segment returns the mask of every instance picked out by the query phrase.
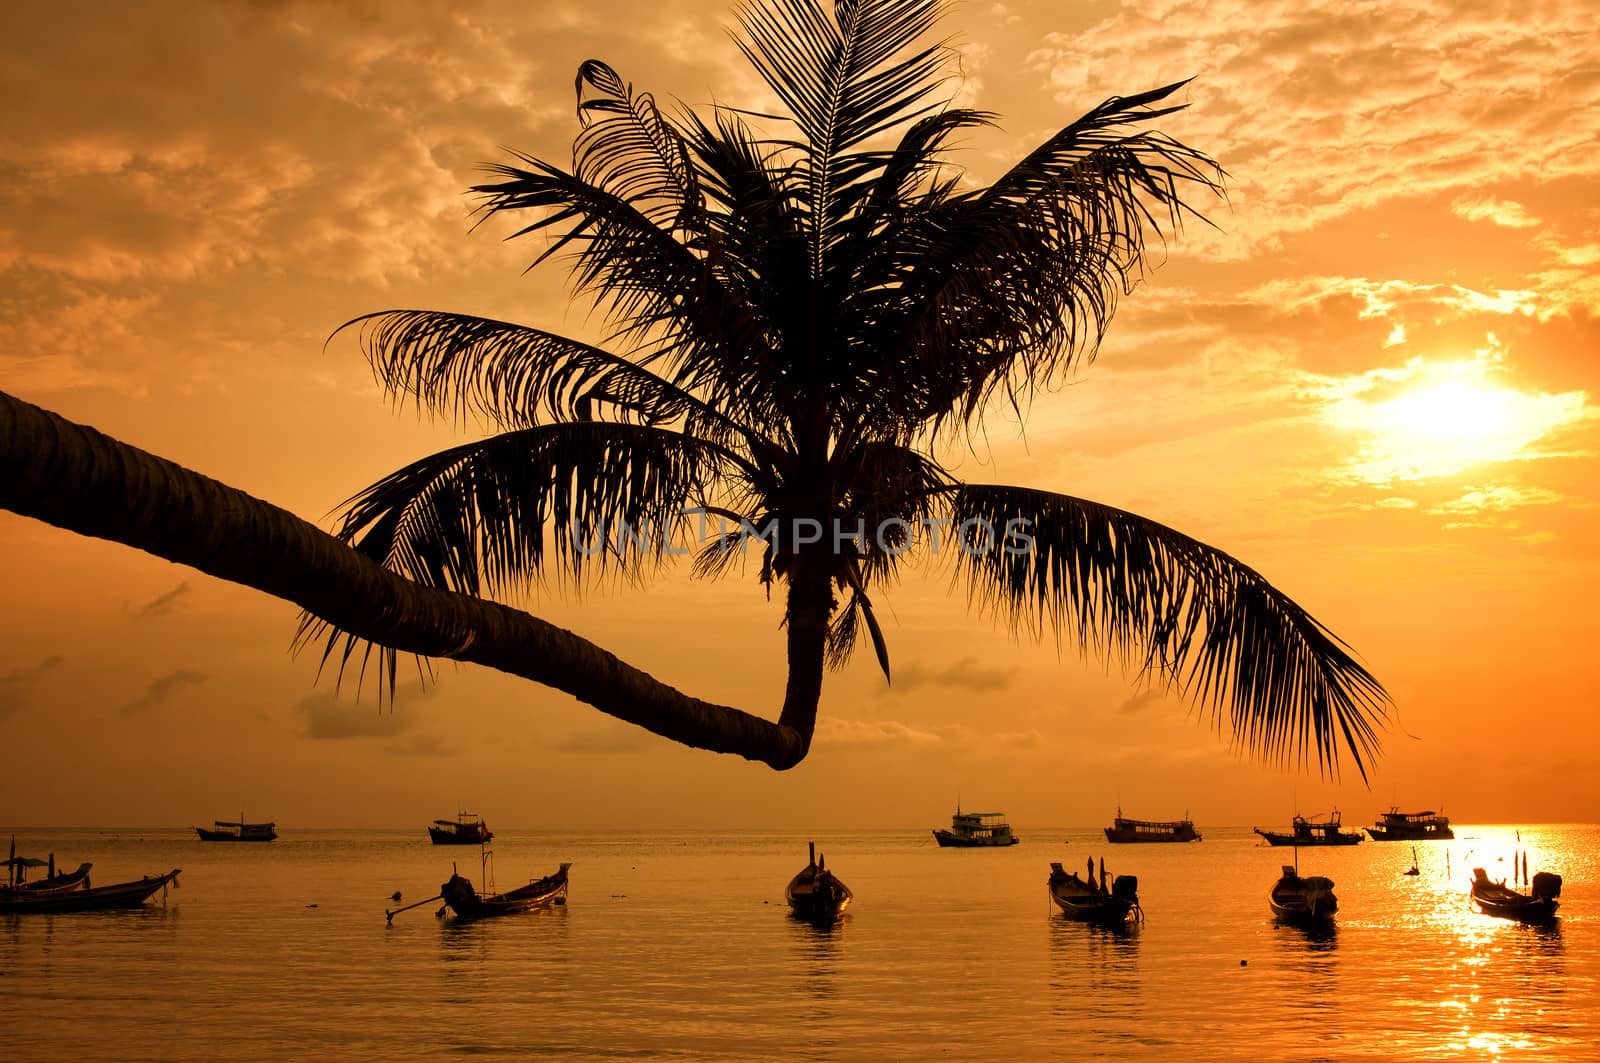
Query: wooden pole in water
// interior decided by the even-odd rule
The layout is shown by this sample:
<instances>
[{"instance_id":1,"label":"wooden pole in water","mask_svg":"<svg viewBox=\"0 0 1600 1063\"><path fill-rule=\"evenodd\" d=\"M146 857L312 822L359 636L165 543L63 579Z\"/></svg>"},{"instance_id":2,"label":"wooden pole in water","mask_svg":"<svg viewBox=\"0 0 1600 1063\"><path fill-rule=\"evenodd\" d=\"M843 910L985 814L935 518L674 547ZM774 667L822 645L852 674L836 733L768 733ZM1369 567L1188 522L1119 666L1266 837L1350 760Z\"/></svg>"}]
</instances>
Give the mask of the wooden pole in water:
<instances>
[{"instance_id":1,"label":"wooden pole in water","mask_svg":"<svg viewBox=\"0 0 1600 1063\"><path fill-rule=\"evenodd\" d=\"M442 894L393 910L385 909L386 917L386 924L392 925L393 916L402 912L416 908L442 898Z\"/></svg>"}]
</instances>

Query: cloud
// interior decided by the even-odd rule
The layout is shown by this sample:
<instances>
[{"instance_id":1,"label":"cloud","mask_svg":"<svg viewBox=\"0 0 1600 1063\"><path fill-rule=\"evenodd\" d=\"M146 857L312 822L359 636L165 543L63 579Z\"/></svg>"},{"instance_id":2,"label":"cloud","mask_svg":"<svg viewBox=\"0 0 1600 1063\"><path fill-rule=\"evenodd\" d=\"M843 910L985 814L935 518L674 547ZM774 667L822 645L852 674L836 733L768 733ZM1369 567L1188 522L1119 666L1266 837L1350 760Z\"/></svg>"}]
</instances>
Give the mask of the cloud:
<instances>
[{"instance_id":1,"label":"cloud","mask_svg":"<svg viewBox=\"0 0 1600 1063\"><path fill-rule=\"evenodd\" d=\"M339 740L355 738L393 739L413 732L419 720L417 706L430 698L437 689L436 685L425 688L419 683L403 684L393 700L380 705L363 705L350 701L336 689L301 699L294 711L304 718L301 736L305 738Z\"/></svg>"},{"instance_id":2,"label":"cloud","mask_svg":"<svg viewBox=\"0 0 1600 1063\"><path fill-rule=\"evenodd\" d=\"M13 716L28 706L27 692L42 676L60 666L64 658L59 655L51 655L35 665L17 668L0 677L0 720Z\"/></svg>"},{"instance_id":3,"label":"cloud","mask_svg":"<svg viewBox=\"0 0 1600 1063\"><path fill-rule=\"evenodd\" d=\"M1233 210L1225 234L1206 239L1221 255L1242 256L1270 248L1288 236L1401 201L1416 203L1434 197L1499 203L1488 191L1519 181L1581 180L1595 169L1600 117L1593 106L1592 19L1578 3L1548 5L1534 19L1512 5L1476 5L1470 9L1429 0L1404 0L1378 5L1308 5L1292 0L1170 0L1118 7L1090 29L1044 34L1026 64L1065 107L1192 75L1183 101L1191 104L1169 131L1215 155L1231 172Z\"/></svg>"},{"instance_id":4,"label":"cloud","mask_svg":"<svg viewBox=\"0 0 1600 1063\"><path fill-rule=\"evenodd\" d=\"M182 597L188 593L190 586L185 580L172 590L153 599L138 609L137 616L148 617L165 615L173 611L175 603Z\"/></svg>"},{"instance_id":5,"label":"cloud","mask_svg":"<svg viewBox=\"0 0 1600 1063\"><path fill-rule=\"evenodd\" d=\"M414 734L392 741L383 743L380 748L385 755L407 757L430 757L451 755L451 751L442 740L433 735Z\"/></svg>"},{"instance_id":6,"label":"cloud","mask_svg":"<svg viewBox=\"0 0 1600 1063\"><path fill-rule=\"evenodd\" d=\"M1515 508L1543 505L1552 505L1567 501L1565 497L1556 492L1541 488L1523 488L1507 486L1490 486L1486 487L1473 487L1459 497L1431 508L1428 512L1434 515L1464 515L1471 516L1493 512L1502 513Z\"/></svg>"},{"instance_id":7,"label":"cloud","mask_svg":"<svg viewBox=\"0 0 1600 1063\"><path fill-rule=\"evenodd\" d=\"M648 749L655 743L655 736L642 728L618 723L576 731L550 743L548 748L565 753L608 755L638 753Z\"/></svg>"},{"instance_id":8,"label":"cloud","mask_svg":"<svg viewBox=\"0 0 1600 1063\"><path fill-rule=\"evenodd\" d=\"M1526 228L1538 226L1541 220L1529 215L1523 205L1514 201L1463 197L1451 203L1451 208L1454 213L1472 221L1486 220L1500 226L1512 228Z\"/></svg>"},{"instance_id":9,"label":"cloud","mask_svg":"<svg viewBox=\"0 0 1600 1063\"><path fill-rule=\"evenodd\" d=\"M166 702L182 690L202 684L211 678L210 674L192 670L181 669L162 676L150 683L144 694L120 707L117 711L121 716L132 716L146 712Z\"/></svg>"},{"instance_id":10,"label":"cloud","mask_svg":"<svg viewBox=\"0 0 1600 1063\"><path fill-rule=\"evenodd\" d=\"M1128 715L1141 713L1166 703L1169 694L1165 691L1152 689L1138 693L1124 701L1117 709L1117 713Z\"/></svg>"},{"instance_id":11,"label":"cloud","mask_svg":"<svg viewBox=\"0 0 1600 1063\"><path fill-rule=\"evenodd\" d=\"M818 720L813 742L817 747L862 749L896 747L927 747L943 743L946 739L939 734L913 727L903 722L887 720L877 721L852 720L823 716Z\"/></svg>"},{"instance_id":12,"label":"cloud","mask_svg":"<svg viewBox=\"0 0 1600 1063\"><path fill-rule=\"evenodd\" d=\"M965 657L943 669L931 669L914 660L904 667L896 669L891 684L880 692L890 694L905 694L928 686L964 690L976 693L988 693L1003 690L1010 686L1017 672L1017 668L987 668L980 665L975 658Z\"/></svg>"}]
</instances>

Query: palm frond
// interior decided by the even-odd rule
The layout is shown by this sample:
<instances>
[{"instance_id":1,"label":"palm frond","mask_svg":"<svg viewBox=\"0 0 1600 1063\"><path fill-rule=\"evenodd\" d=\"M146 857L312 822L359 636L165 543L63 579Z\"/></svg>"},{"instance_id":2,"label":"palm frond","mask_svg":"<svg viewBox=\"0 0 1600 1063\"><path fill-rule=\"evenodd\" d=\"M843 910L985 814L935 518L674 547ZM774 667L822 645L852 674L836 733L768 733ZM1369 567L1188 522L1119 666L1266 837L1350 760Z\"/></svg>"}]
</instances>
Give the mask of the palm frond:
<instances>
[{"instance_id":1,"label":"palm frond","mask_svg":"<svg viewBox=\"0 0 1600 1063\"><path fill-rule=\"evenodd\" d=\"M515 590L551 571L578 584L590 575L613 570L636 576L663 558L663 545L680 537L686 526L685 510L700 500L733 462L734 456L705 441L648 426L602 422L579 422L522 429L455 447L412 463L377 482L347 502L338 536L368 557L422 585L483 597Z\"/></svg>"},{"instance_id":2,"label":"palm frond","mask_svg":"<svg viewBox=\"0 0 1600 1063\"><path fill-rule=\"evenodd\" d=\"M655 425L681 423L685 434L726 446L736 437L749 441L756 434L691 393L662 378L648 368L597 347L526 326L463 314L422 310L396 310L367 315L342 325L339 331L354 328L381 387L390 398L410 398L427 411L461 420L478 413L500 428L526 427L548 421L586 421L608 414L616 419Z\"/></svg>"},{"instance_id":3,"label":"palm frond","mask_svg":"<svg viewBox=\"0 0 1600 1063\"><path fill-rule=\"evenodd\" d=\"M1092 358L1117 302L1142 272L1147 238L1160 237L1197 213L1184 197L1192 190L1221 191L1221 172L1208 156L1140 126L1181 108L1151 106L1178 90L1180 83L1135 96L1111 99L1051 137L986 190L929 199L902 225L879 236L877 253L861 260L859 315L850 324L860 330L867 368L853 406L871 414L886 393L911 396L900 408L936 428L950 418L970 425L998 388L1020 405L1034 387L1050 385L1083 359Z\"/></svg>"},{"instance_id":4,"label":"palm frond","mask_svg":"<svg viewBox=\"0 0 1600 1063\"><path fill-rule=\"evenodd\" d=\"M1381 685L1328 629L1252 570L1225 553L1135 514L1069 496L1013 487L963 485L948 492L949 515L956 529L993 529L992 549L976 549L970 541L952 553L972 602L1007 619L1017 631L1073 638L1084 648L1116 656L1180 690L1213 716L1220 730L1226 715L1234 742L1245 748L1304 764L1313 753L1319 769L1337 771L1341 743L1366 779L1366 764L1378 750L1377 726L1383 722L1388 698ZM1026 541L1007 532L1026 528Z\"/></svg>"},{"instance_id":5,"label":"palm frond","mask_svg":"<svg viewBox=\"0 0 1600 1063\"><path fill-rule=\"evenodd\" d=\"M946 5L944 0L836 0L830 15L817 0L774 0L740 7L738 17L744 35L735 41L752 65L789 109L803 140L795 143L809 180L810 256L813 278L820 278L831 227L843 218L834 198L840 189L870 174L872 167L845 156L851 148L942 105L943 100L928 101L944 80L951 54L943 44L926 47L901 57L937 22Z\"/></svg>"}]
</instances>

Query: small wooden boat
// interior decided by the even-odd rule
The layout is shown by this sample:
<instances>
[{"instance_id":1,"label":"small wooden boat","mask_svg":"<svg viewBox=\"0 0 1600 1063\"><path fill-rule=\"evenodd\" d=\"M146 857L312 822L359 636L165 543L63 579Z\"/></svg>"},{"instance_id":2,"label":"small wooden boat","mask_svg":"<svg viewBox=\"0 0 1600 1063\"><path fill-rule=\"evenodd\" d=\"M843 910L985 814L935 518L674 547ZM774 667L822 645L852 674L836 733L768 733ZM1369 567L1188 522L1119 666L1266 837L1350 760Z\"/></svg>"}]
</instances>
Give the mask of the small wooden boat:
<instances>
[{"instance_id":1,"label":"small wooden boat","mask_svg":"<svg viewBox=\"0 0 1600 1063\"><path fill-rule=\"evenodd\" d=\"M853 898L852 891L827 869L816 854L814 842L809 844L809 864L793 877L786 887L786 900L795 915L812 921L831 922L839 918Z\"/></svg>"},{"instance_id":2,"label":"small wooden boat","mask_svg":"<svg viewBox=\"0 0 1600 1063\"><path fill-rule=\"evenodd\" d=\"M571 863L562 863L556 873L503 893L479 895L469 880L455 873L440 888L440 897L460 922L522 913L565 903L568 890L568 871Z\"/></svg>"},{"instance_id":3,"label":"small wooden boat","mask_svg":"<svg viewBox=\"0 0 1600 1063\"><path fill-rule=\"evenodd\" d=\"M1344 833L1341 829L1341 815L1336 808L1327 817L1309 818L1297 815L1293 817L1291 831L1287 833L1270 831L1254 827L1254 832L1266 839L1270 845L1303 847L1318 846L1342 846L1359 844L1364 836L1358 831Z\"/></svg>"},{"instance_id":4,"label":"small wooden boat","mask_svg":"<svg viewBox=\"0 0 1600 1063\"><path fill-rule=\"evenodd\" d=\"M949 829L935 829L933 833L939 847L1001 847L1017 844L1020 840L1004 820L1003 813L994 812L978 813L963 813L958 806Z\"/></svg>"},{"instance_id":5,"label":"small wooden boat","mask_svg":"<svg viewBox=\"0 0 1600 1063\"><path fill-rule=\"evenodd\" d=\"M1471 896L1484 913L1527 923L1547 923L1555 919L1562 882L1561 876L1548 872L1540 872L1532 877L1530 894L1523 894L1501 883L1491 882L1483 868L1475 868Z\"/></svg>"},{"instance_id":6,"label":"small wooden boat","mask_svg":"<svg viewBox=\"0 0 1600 1063\"><path fill-rule=\"evenodd\" d=\"M438 818L428 829L431 842L436 845L445 845L456 844L461 845L484 844L490 841L493 835L481 818L472 812L461 811L455 821Z\"/></svg>"},{"instance_id":7,"label":"small wooden boat","mask_svg":"<svg viewBox=\"0 0 1600 1063\"><path fill-rule=\"evenodd\" d=\"M1079 877L1076 872L1065 872L1060 862L1052 862L1047 885L1051 897L1066 918L1112 926L1123 926L1131 915L1142 921L1142 914L1137 895L1137 877L1129 875L1116 876L1108 889L1106 884L1108 876L1101 860L1099 880L1095 878L1093 857L1088 859L1088 880Z\"/></svg>"},{"instance_id":8,"label":"small wooden boat","mask_svg":"<svg viewBox=\"0 0 1600 1063\"><path fill-rule=\"evenodd\" d=\"M246 823L242 819L238 821L214 821L213 829L195 827L200 840L216 842L268 842L276 840L275 823Z\"/></svg>"},{"instance_id":9,"label":"small wooden boat","mask_svg":"<svg viewBox=\"0 0 1600 1063\"><path fill-rule=\"evenodd\" d=\"M62 890L24 891L12 890L0 891L0 913L22 914L91 911L139 907L151 896L171 884L175 885L181 869L174 869L168 873L133 881L97 887L73 888Z\"/></svg>"},{"instance_id":10,"label":"small wooden boat","mask_svg":"<svg viewBox=\"0 0 1600 1063\"><path fill-rule=\"evenodd\" d=\"M1331 921L1338 909L1333 880L1322 876L1301 877L1294 866L1282 865L1282 875L1269 894L1269 905L1272 912L1280 921L1303 926L1325 925Z\"/></svg>"},{"instance_id":11,"label":"small wooden boat","mask_svg":"<svg viewBox=\"0 0 1600 1063\"><path fill-rule=\"evenodd\" d=\"M1114 843L1172 843L1198 841L1203 840L1196 831L1193 822L1187 818L1176 821L1145 821L1123 817L1119 806L1112 827L1104 828L1107 841Z\"/></svg>"}]
</instances>

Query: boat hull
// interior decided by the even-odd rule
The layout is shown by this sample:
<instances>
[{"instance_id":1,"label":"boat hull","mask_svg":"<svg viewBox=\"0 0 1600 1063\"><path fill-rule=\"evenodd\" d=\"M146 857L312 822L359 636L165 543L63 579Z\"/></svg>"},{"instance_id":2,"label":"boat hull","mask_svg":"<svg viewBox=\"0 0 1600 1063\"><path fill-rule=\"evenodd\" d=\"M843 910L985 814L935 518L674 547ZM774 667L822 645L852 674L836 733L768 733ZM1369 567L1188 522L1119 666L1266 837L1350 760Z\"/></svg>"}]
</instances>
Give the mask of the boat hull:
<instances>
[{"instance_id":1,"label":"boat hull","mask_svg":"<svg viewBox=\"0 0 1600 1063\"><path fill-rule=\"evenodd\" d=\"M1021 840L1013 834L1000 837L991 836L971 837L959 836L947 830L935 829L933 833L939 847L972 848L1004 847L1017 844Z\"/></svg>"},{"instance_id":2,"label":"boat hull","mask_svg":"<svg viewBox=\"0 0 1600 1063\"><path fill-rule=\"evenodd\" d=\"M59 913L141 907L152 894L175 882L182 869L175 869L168 873L150 878L98 887L31 893L27 891L6 891L0 894L0 913L22 914L33 913Z\"/></svg>"},{"instance_id":3,"label":"boat hull","mask_svg":"<svg viewBox=\"0 0 1600 1063\"><path fill-rule=\"evenodd\" d=\"M1524 894L1498 883L1489 881L1484 870L1478 867L1474 872L1475 879L1470 892L1473 900L1485 914L1531 924L1545 924L1554 921L1558 909L1561 880L1559 876L1547 873L1534 876L1532 894Z\"/></svg>"},{"instance_id":4,"label":"boat hull","mask_svg":"<svg viewBox=\"0 0 1600 1063\"><path fill-rule=\"evenodd\" d=\"M493 833L485 829L473 832L465 832L435 827L428 827L429 835L433 845L475 845L487 843L492 839Z\"/></svg>"},{"instance_id":5,"label":"boat hull","mask_svg":"<svg viewBox=\"0 0 1600 1063\"><path fill-rule=\"evenodd\" d=\"M1258 828L1254 832L1265 838L1269 845L1276 847L1288 847L1345 846L1359 844L1363 839L1360 833L1340 833L1336 835L1316 834L1303 836L1287 833L1265 831Z\"/></svg>"},{"instance_id":6,"label":"boat hull","mask_svg":"<svg viewBox=\"0 0 1600 1063\"><path fill-rule=\"evenodd\" d=\"M1455 836L1452 829L1448 827L1421 830L1397 829L1375 825L1364 828L1371 840L1381 842L1414 842L1434 840L1453 840Z\"/></svg>"},{"instance_id":7,"label":"boat hull","mask_svg":"<svg viewBox=\"0 0 1600 1063\"><path fill-rule=\"evenodd\" d=\"M1291 867L1285 866L1283 875L1268 894L1269 908L1275 918L1281 922L1302 926L1324 926L1331 922L1339 909L1332 880L1322 876L1300 877Z\"/></svg>"},{"instance_id":8,"label":"boat hull","mask_svg":"<svg viewBox=\"0 0 1600 1063\"><path fill-rule=\"evenodd\" d=\"M571 863L563 863L556 873L517 889L498 894L479 896L468 880L456 874L440 888L440 895L459 921L471 921L524 913L565 903L568 890L568 871Z\"/></svg>"},{"instance_id":9,"label":"boat hull","mask_svg":"<svg viewBox=\"0 0 1600 1063\"><path fill-rule=\"evenodd\" d=\"M214 842L270 842L277 838L274 823L254 824L226 824L218 822L213 829L195 827L199 840Z\"/></svg>"},{"instance_id":10,"label":"boat hull","mask_svg":"<svg viewBox=\"0 0 1600 1063\"><path fill-rule=\"evenodd\" d=\"M1190 826L1167 833L1145 831L1143 832L1131 829L1103 828L1108 842L1120 844L1137 843L1175 843L1201 841L1200 835Z\"/></svg>"}]
</instances>

